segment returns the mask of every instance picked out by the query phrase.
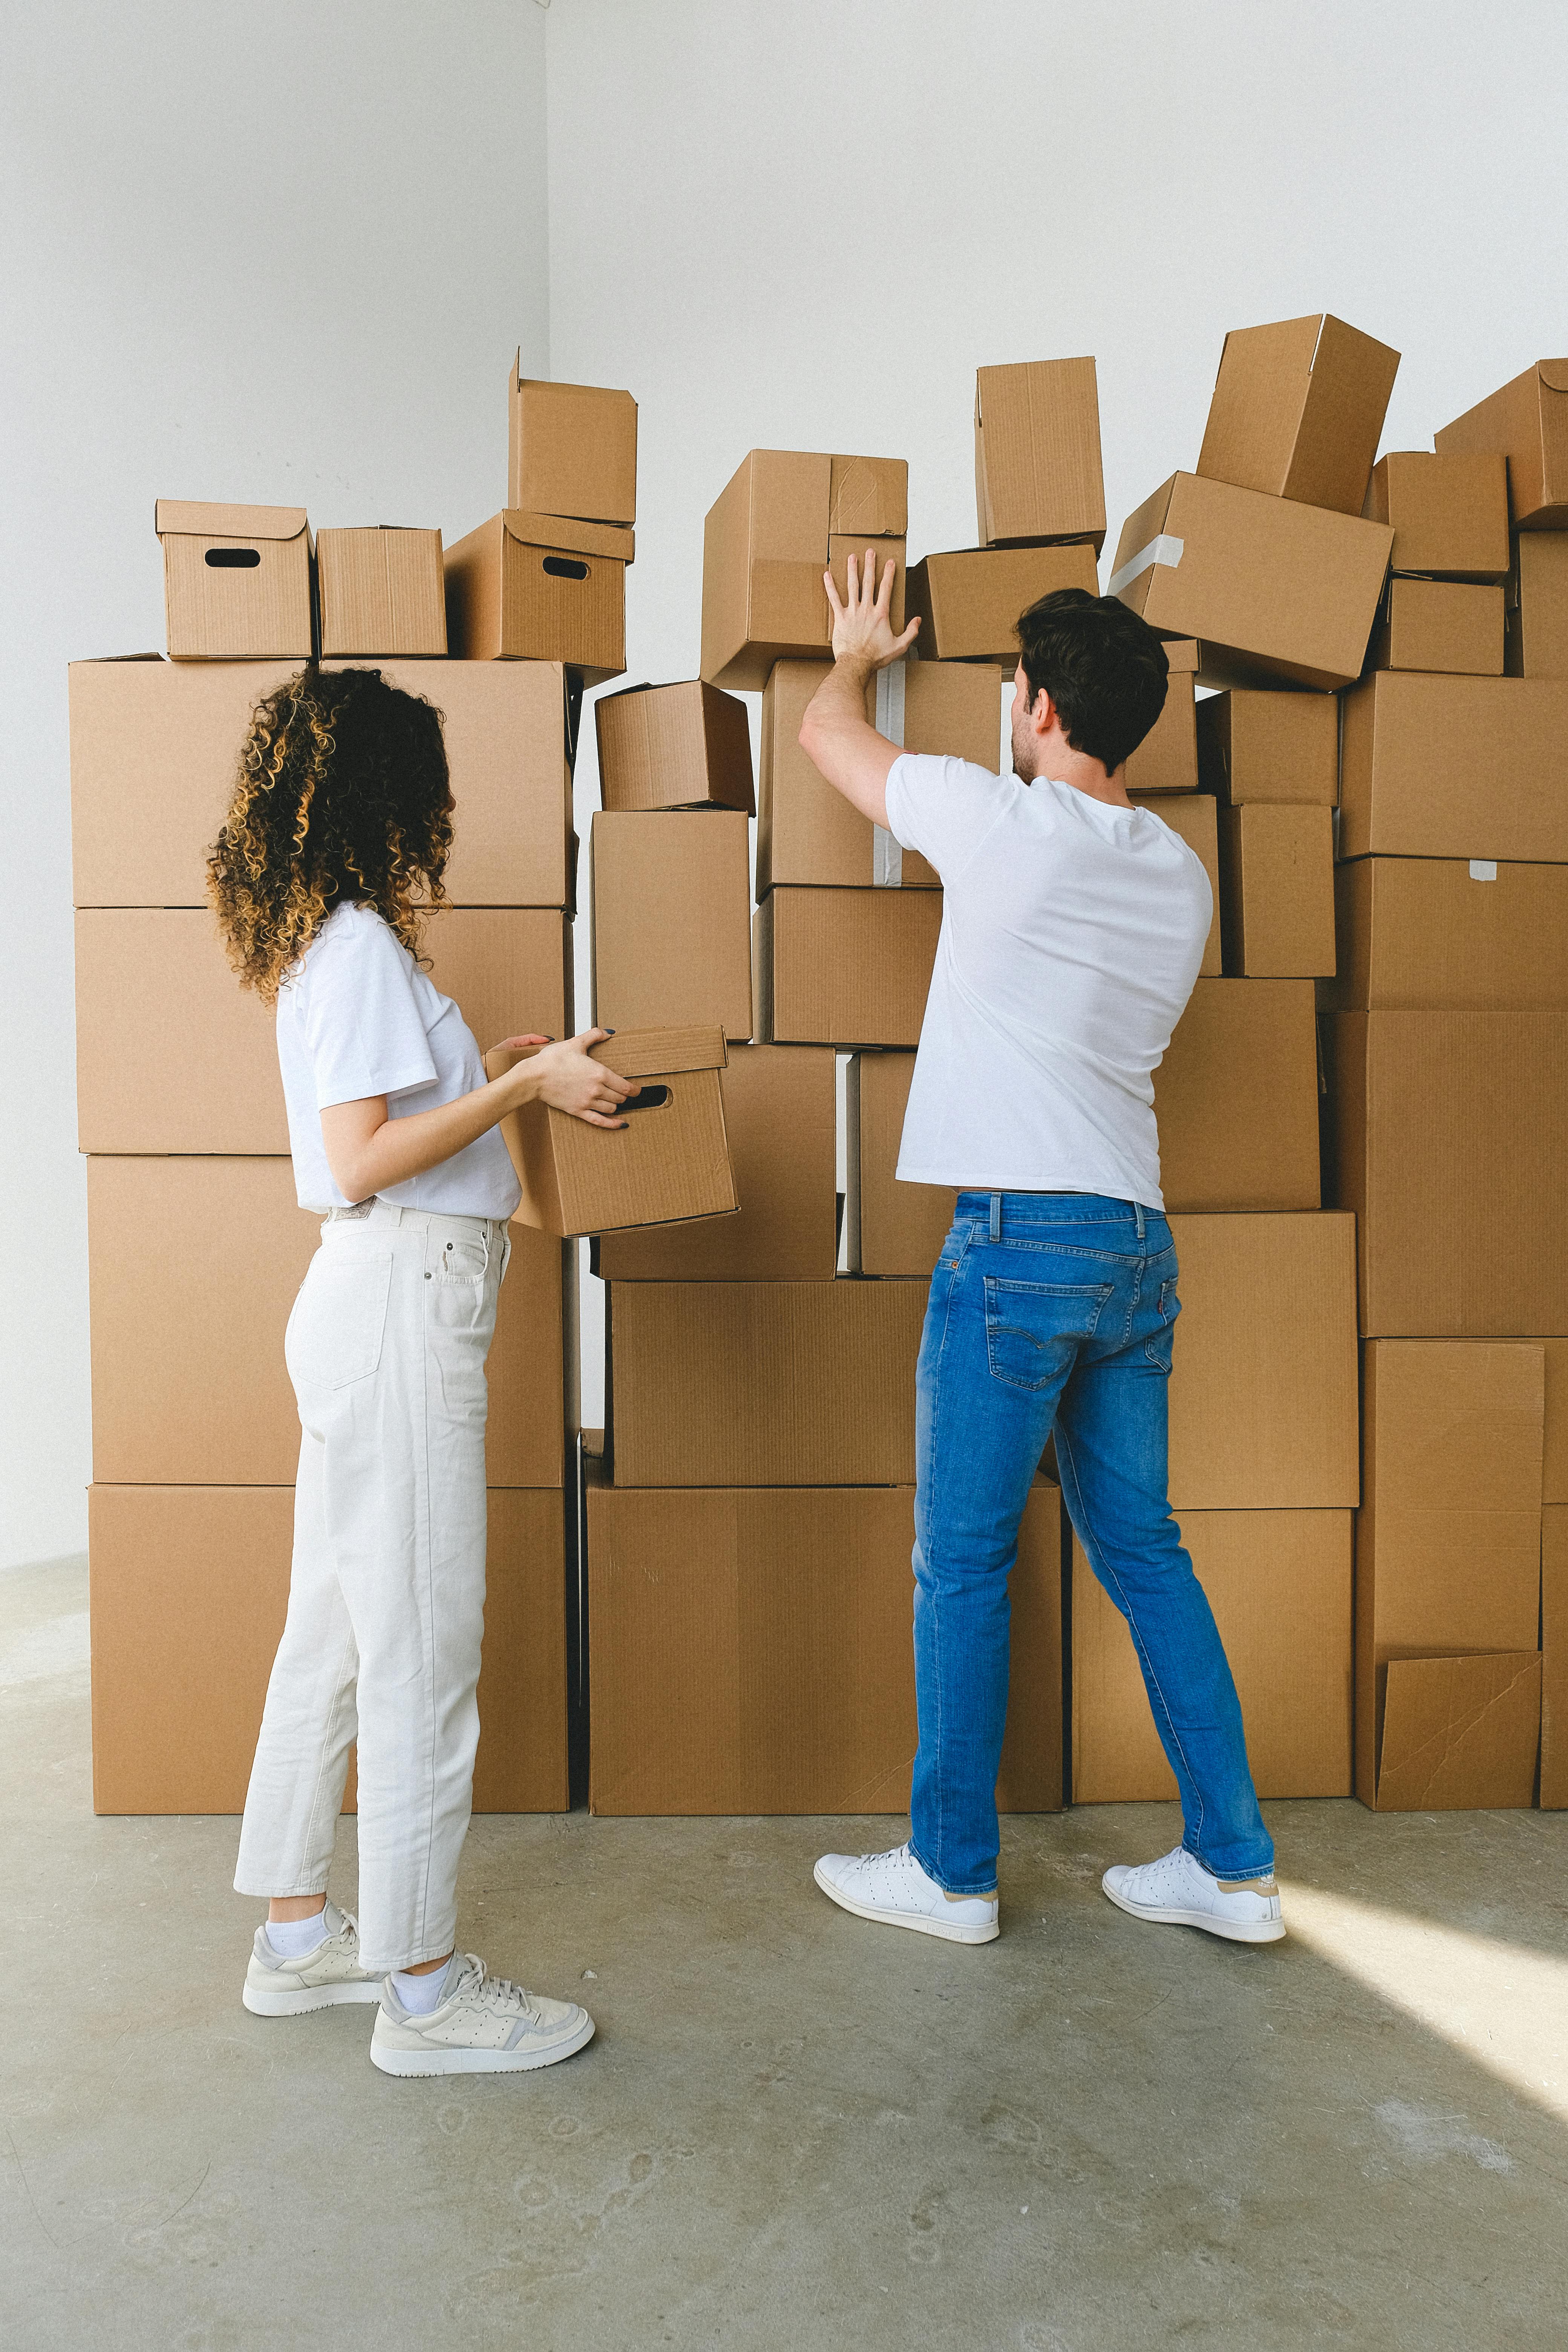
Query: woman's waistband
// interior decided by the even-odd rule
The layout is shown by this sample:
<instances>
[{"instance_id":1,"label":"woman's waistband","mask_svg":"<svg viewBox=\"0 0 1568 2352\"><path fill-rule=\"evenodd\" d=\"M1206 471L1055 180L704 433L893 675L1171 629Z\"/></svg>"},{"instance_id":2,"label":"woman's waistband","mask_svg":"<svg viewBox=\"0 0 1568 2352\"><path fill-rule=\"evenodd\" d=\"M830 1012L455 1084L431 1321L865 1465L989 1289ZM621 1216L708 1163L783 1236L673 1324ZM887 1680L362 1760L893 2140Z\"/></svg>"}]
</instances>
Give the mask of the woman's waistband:
<instances>
[{"instance_id":1,"label":"woman's waistband","mask_svg":"<svg viewBox=\"0 0 1568 2352\"><path fill-rule=\"evenodd\" d=\"M421 1233L446 1232L465 1238L495 1242L505 1236L508 1223L506 1219L451 1213L440 1213L407 1207L374 1197L348 1207L329 1209L323 1216L323 1231L330 1226L364 1223L384 1226L405 1226Z\"/></svg>"}]
</instances>

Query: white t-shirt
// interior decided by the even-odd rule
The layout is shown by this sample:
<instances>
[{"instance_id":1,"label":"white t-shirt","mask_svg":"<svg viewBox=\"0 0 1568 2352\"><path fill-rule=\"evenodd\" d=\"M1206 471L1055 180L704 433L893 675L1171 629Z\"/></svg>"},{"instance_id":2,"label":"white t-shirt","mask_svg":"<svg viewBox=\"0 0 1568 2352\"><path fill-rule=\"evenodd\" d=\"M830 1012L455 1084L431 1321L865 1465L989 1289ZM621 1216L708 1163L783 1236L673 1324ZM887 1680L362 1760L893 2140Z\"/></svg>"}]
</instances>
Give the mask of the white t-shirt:
<instances>
[{"instance_id":1,"label":"white t-shirt","mask_svg":"<svg viewBox=\"0 0 1568 2352\"><path fill-rule=\"evenodd\" d=\"M438 992L379 914L366 904L344 903L333 910L279 991L277 1036L299 1203L312 1211L351 1205L331 1177L322 1138L321 1111L345 1102L385 1095L390 1118L406 1117L452 1101L487 1083L479 1049L455 1003ZM386 1202L443 1213L508 1219L520 1202L521 1191L500 1129L492 1129L446 1161L379 1194Z\"/></svg>"},{"instance_id":2,"label":"white t-shirt","mask_svg":"<svg viewBox=\"0 0 1568 2352\"><path fill-rule=\"evenodd\" d=\"M903 754L891 768L886 792L890 831L936 866L945 889L941 933L903 1129L899 1178L971 1190L1075 1191L1163 1208L1152 1075L1186 1004L1200 967L1214 909L1209 881L1198 856L1152 812L1109 806L1057 780L1027 784L952 758Z\"/></svg>"}]
</instances>

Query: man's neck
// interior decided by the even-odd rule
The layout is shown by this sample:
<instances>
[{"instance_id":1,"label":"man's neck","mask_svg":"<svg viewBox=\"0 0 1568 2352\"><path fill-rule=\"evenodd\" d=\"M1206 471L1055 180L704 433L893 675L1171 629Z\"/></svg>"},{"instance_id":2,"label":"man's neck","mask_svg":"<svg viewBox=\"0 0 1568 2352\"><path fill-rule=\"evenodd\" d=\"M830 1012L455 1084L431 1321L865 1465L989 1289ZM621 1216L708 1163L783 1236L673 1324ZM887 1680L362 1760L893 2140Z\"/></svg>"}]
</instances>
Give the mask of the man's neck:
<instances>
[{"instance_id":1,"label":"man's neck","mask_svg":"<svg viewBox=\"0 0 1568 2352\"><path fill-rule=\"evenodd\" d=\"M1115 807L1129 808L1132 806L1124 787L1124 767L1109 774L1100 763L1086 760L1080 755L1069 755L1068 760L1054 761L1039 770L1034 781L1048 780L1063 782L1087 797Z\"/></svg>"}]
</instances>

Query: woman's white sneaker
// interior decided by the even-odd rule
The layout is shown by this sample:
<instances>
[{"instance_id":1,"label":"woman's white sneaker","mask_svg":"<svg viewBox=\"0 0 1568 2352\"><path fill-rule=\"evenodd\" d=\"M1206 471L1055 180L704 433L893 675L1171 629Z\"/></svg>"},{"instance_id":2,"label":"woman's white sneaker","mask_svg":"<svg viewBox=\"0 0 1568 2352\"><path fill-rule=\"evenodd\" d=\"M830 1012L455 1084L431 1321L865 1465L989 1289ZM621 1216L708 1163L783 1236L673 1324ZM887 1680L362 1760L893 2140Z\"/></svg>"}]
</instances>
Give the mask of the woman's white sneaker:
<instances>
[{"instance_id":1,"label":"woman's white sneaker","mask_svg":"<svg viewBox=\"0 0 1568 2352\"><path fill-rule=\"evenodd\" d=\"M440 2001L432 2012L416 2015L404 2010L389 1978L384 1987L371 2044L372 2062L384 2073L405 2077L528 2071L552 2064L579 2052L594 2037L595 2022L582 2007L532 1994L508 1979L490 1976L478 1955L458 1953L448 1964Z\"/></svg>"},{"instance_id":2,"label":"woman's white sneaker","mask_svg":"<svg viewBox=\"0 0 1568 2352\"><path fill-rule=\"evenodd\" d=\"M255 2014L275 2017L295 2015L345 2003L380 2000L382 1978L360 1966L357 1925L353 1917L328 1900L323 1914L327 1932L322 1941L304 1956L290 1958L278 1954L269 1943L265 1924L257 1932L242 1992L244 2006Z\"/></svg>"},{"instance_id":3,"label":"woman's white sneaker","mask_svg":"<svg viewBox=\"0 0 1568 2352\"><path fill-rule=\"evenodd\" d=\"M1143 1866L1112 1865L1103 1875L1102 1887L1110 1901L1131 1916L1154 1923L1185 1925L1230 1940L1262 1944L1285 1937L1279 1890L1272 1877L1238 1885L1217 1880L1182 1846Z\"/></svg>"},{"instance_id":4,"label":"woman's white sneaker","mask_svg":"<svg viewBox=\"0 0 1568 2352\"><path fill-rule=\"evenodd\" d=\"M817 1861L813 1874L816 1884L833 1901L859 1918L904 1927L962 1944L986 1943L999 1936L997 1895L951 1896L926 1874L907 1845L865 1857L828 1853Z\"/></svg>"}]
</instances>

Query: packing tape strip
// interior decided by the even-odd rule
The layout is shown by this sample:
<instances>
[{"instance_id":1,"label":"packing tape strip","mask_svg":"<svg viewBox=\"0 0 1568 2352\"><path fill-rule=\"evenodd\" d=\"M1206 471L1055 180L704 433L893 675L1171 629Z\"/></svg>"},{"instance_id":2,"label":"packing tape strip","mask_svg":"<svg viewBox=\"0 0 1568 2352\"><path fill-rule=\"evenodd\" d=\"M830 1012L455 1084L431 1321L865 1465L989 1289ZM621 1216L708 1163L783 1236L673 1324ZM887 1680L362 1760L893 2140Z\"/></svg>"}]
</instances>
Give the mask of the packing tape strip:
<instances>
[{"instance_id":1,"label":"packing tape strip","mask_svg":"<svg viewBox=\"0 0 1568 2352\"><path fill-rule=\"evenodd\" d=\"M903 658L879 670L877 677L876 723L878 732L901 748L904 740L906 669ZM879 887L901 887L902 846L886 827L873 825L872 884Z\"/></svg>"},{"instance_id":2,"label":"packing tape strip","mask_svg":"<svg viewBox=\"0 0 1568 2352\"><path fill-rule=\"evenodd\" d=\"M1495 881L1497 877L1497 862L1492 860L1473 858L1468 861L1469 878L1479 881Z\"/></svg>"},{"instance_id":3,"label":"packing tape strip","mask_svg":"<svg viewBox=\"0 0 1568 2352\"><path fill-rule=\"evenodd\" d=\"M1148 543L1113 574L1109 584L1109 594L1115 595L1145 570L1157 563L1174 568L1181 562L1184 549L1184 541L1178 537L1161 534Z\"/></svg>"}]
</instances>

